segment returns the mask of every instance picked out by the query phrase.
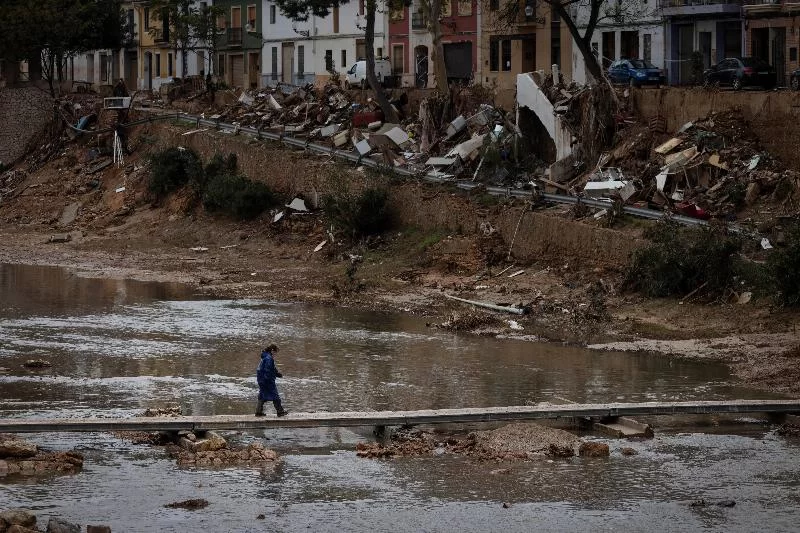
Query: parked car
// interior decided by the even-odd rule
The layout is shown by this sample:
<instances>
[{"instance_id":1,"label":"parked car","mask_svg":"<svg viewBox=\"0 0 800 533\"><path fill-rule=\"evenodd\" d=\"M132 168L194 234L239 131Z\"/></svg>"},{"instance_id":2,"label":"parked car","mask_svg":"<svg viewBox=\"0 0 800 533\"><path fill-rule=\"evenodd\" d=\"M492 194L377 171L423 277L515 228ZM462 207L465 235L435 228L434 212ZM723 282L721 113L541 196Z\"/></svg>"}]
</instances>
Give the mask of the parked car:
<instances>
[{"instance_id":1,"label":"parked car","mask_svg":"<svg viewBox=\"0 0 800 533\"><path fill-rule=\"evenodd\" d=\"M366 68L367 64L366 60L359 60L353 64L347 72L344 82L345 88L357 87L366 88L368 84L366 77ZM392 75L391 63L386 59L375 59L375 74L380 84L385 80L383 79Z\"/></svg>"},{"instance_id":2,"label":"parked car","mask_svg":"<svg viewBox=\"0 0 800 533\"><path fill-rule=\"evenodd\" d=\"M791 89L796 91L800 90L800 68L791 72L790 77L790 85Z\"/></svg>"},{"instance_id":3,"label":"parked car","mask_svg":"<svg viewBox=\"0 0 800 533\"><path fill-rule=\"evenodd\" d=\"M747 86L758 86L767 89L775 88L777 81L777 73L775 69L762 59L751 57L738 57L736 58L727 58L708 69L704 73L704 85L710 85L731 86L735 91Z\"/></svg>"},{"instance_id":4,"label":"parked car","mask_svg":"<svg viewBox=\"0 0 800 533\"><path fill-rule=\"evenodd\" d=\"M619 83L630 84L631 86L652 85L659 86L665 83L665 76L661 69L656 67L650 63L639 59L623 59L614 62L609 66L608 75L612 83Z\"/></svg>"}]
</instances>

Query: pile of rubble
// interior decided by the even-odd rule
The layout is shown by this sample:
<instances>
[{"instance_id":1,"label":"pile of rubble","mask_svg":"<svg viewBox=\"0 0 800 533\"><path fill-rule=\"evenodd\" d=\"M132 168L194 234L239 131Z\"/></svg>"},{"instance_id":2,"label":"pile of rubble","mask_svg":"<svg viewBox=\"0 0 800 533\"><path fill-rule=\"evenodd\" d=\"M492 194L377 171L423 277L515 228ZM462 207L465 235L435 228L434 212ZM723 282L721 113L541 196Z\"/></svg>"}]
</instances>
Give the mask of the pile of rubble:
<instances>
[{"instance_id":1,"label":"pile of rubble","mask_svg":"<svg viewBox=\"0 0 800 533\"><path fill-rule=\"evenodd\" d=\"M398 123L386 122L384 114L375 100L370 97L364 105L356 102L336 84L330 83L321 88L309 84L303 87L281 84L275 87L241 92L235 101L214 114L203 114L206 118L305 139L338 149L353 150L360 158L371 158L391 168L402 167L414 173L429 173L442 179L467 178L506 184L511 178L512 140L518 130L504 113L486 104L475 104L451 121L440 124L444 104L440 98L430 98L422 102L419 114L407 113L408 97L402 90L387 98L400 119Z\"/></svg>"},{"instance_id":2,"label":"pile of rubble","mask_svg":"<svg viewBox=\"0 0 800 533\"><path fill-rule=\"evenodd\" d=\"M604 155L593 172L588 176L574 181L570 186L581 187L583 194L590 197L616 199L626 203L646 207L668 209L687 216L702 219L717 218L725 220L735 220L739 211L753 205L760 197L771 196L774 201L782 201L791 194L800 175L797 171L784 169L763 149L751 128L738 112L731 111L720 113L711 113L707 117L684 125L665 141L649 128L636 129L613 151Z\"/></svg>"},{"instance_id":3,"label":"pile of rubble","mask_svg":"<svg viewBox=\"0 0 800 533\"><path fill-rule=\"evenodd\" d=\"M377 442L357 444L357 457L370 458L383 458L412 457L451 454L467 456L483 461L512 460L526 460L541 457L603 456L609 456L609 448L607 444L582 440L570 432L533 423L512 423L493 430L471 432L465 436L447 436L439 438L433 433L412 428L403 428L392 434L387 444Z\"/></svg>"}]
</instances>

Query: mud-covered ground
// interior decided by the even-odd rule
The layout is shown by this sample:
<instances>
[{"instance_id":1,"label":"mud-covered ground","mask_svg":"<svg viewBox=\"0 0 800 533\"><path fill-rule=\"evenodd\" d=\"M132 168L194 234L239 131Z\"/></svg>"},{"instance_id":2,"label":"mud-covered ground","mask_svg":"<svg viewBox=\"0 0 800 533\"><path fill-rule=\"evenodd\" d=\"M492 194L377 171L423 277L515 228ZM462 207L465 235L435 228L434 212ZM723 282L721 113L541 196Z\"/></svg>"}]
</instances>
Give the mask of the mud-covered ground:
<instances>
[{"instance_id":1,"label":"mud-covered ground","mask_svg":"<svg viewBox=\"0 0 800 533\"><path fill-rule=\"evenodd\" d=\"M184 282L211 297L272 299L412 313L427 317L431 327L444 327L488 335L511 335L528 339L575 343L601 349L648 351L669 356L729 362L736 376L749 386L793 394L800 392L798 314L774 308L769 301L699 303L693 300L649 299L619 291L622 265L588 264L584 261L551 258L522 264L512 256L487 267L486 246L501 246L493 255L506 256L505 244L488 242L481 236L426 232L413 228L400 228L356 247L330 240L321 214L288 215L275 224L270 213L246 223L188 210L180 194L155 207L146 197L147 170L138 152L126 159L124 168L108 168L94 175L86 172L95 163L80 160L86 149L68 148L42 166L7 181L0 204L0 262L67 266L86 276ZM524 305L531 311L524 315L482 310L447 298L446 294L495 304ZM49 242L53 236L69 233L69 242Z\"/></svg>"}]
</instances>

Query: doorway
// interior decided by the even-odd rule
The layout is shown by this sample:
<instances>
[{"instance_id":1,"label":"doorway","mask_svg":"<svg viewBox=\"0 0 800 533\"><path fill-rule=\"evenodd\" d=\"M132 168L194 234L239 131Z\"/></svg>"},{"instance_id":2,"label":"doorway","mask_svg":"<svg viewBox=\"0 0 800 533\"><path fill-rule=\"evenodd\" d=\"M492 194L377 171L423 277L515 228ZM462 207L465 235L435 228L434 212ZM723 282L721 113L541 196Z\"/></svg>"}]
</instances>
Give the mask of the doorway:
<instances>
[{"instance_id":1,"label":"doorway","mask_svg":"<svg viewBox=\"0 0 800 533\"><path fill-rule=\"evenodd\" d=\"M608 32L602 32L602 61L603 67L607 69L611 63L616 60L615 32L612 31Z\"/></svg>"},{"instance_id":2,"label":"doorway","mask_svg":"<svg viewBox=\"0 0 800 533\"><path fill-rule=\"evenodd\" d=\"M536 71L536 41L535 34L524 36L521 42L522 52L522 72L524 73Z\"/></svg>"},{"instance_id":3,"label":"doorway","mask_svg":"<svg viewBox=\"0 0 800 533\"><path fill-rule=\"evenodd\" d=\"M428 80L429 66L428 47L423 45L415 47L415 86L418 88L423 88L427 86Z\"/></svg>"},{"instance_id":4,"label":"doorway","mask_svg":"<svg viewBox=\"0 0 800 533\"><path fill-rule=\"evenodd\" d=\"M621 31L621 49L620 58L635 59L640 59L639 44L639 31Z\"/></svg>"},{"instance_id":5,"label":"doorway","mask_svg":"<svg viewBox=\"0 0 800 533\"><path fill-rule=\"evenodd\" d=\"M144 77L146 81L146 89L151 92L153 88L152 64L153 56L151 52L146 52L145 54L144 73Z\"/></svg>"},{"instance_id":6,"label":"doorway","mask_svg":"<svg viewBox=\"0 0 800 533\"><path fill-rule=\"evenodd\" d=\"M282 57L282 82L292 84L292 74L294 70L294 43L282 43L281 47Z\"/></svg>"},{"instance_id":7,"label":"doorway","mask_svg":"<svg viewBox=\"0 0 800 533\"><path fill-rule=\"evenodd\" d=\"M253 89L259 86L260 69L259 54L257 53L248 53L248 77L249 87Z\"/></svg>"},{"instance_id":8,"label":"doorway","mask_svg":"<svg viewBox=\"0 0 800 533\"><path fill-rule=\"evenodd\" d=\"M711 32L699 32L699 50L702 56L704 70L711 66L712 57L711 46Z\"/></svg>"},{"instance_id":9,"label":"doorway","mask_svg":"<svg viewBox=\"0 0 800 533\"><path fill-rule=\"evenodd\" d=\"M786 27L771 28L771 64L776 69L777 77L777 86L786 86L786 59L785 55L786 43Z\"/></svg>"}]
</instances>

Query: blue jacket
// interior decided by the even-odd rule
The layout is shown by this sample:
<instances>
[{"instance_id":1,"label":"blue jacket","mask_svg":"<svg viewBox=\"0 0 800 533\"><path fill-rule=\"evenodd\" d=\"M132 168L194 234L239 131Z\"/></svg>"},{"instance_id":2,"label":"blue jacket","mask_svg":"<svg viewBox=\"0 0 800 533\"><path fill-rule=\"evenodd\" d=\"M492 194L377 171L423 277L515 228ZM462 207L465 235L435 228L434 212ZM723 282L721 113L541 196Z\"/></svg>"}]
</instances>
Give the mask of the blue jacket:
<instances>
[{"instance_id":1,"label":"blue jacket","mask_svg":"<svg viewBox=\"0 0 800 533\"><path fill-rule=\"evenodd\" d=\"M264 350L261 355L261 361L257 369L256 375L259 388L259 400L264 401L269 401L280 400L280 398L275 381L276 377L282 377L282 375L277 369L272 354L268 351Z\"/></svg>"}]
</instances>

